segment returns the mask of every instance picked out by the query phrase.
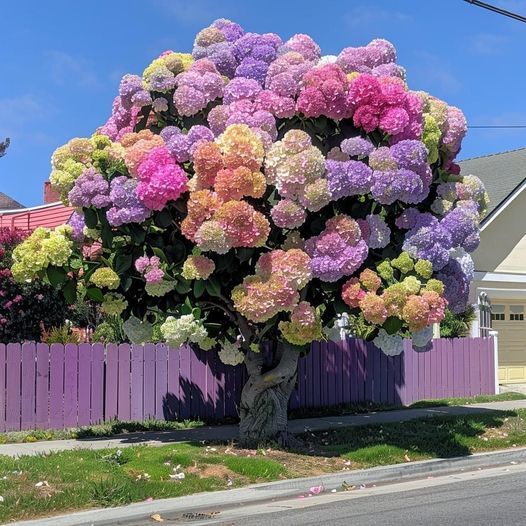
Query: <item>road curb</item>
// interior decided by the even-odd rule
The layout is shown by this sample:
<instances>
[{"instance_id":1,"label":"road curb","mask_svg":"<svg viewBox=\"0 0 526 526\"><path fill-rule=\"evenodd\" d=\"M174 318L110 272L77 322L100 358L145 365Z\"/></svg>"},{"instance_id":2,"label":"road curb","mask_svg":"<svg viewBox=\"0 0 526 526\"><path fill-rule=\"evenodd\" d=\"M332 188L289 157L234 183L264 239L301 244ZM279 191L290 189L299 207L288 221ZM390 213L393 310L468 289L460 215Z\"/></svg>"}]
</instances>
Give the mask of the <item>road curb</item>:
<instances>
[{"instance_id":1,"label":"road curb","mask_svg":"<svg viewBox=\"0 0 526 526\"><path fill-rule=\"evenodd\" d=\"M426 476L436 476L461 471L472 471L478 468L488 468L512 462L526 462L526 447L494 452L474 454L468 457L456 457L448 459L435 459L404 464L377 467L364 470L348 471L312 477L258 484L244 488L196 494L187 496L133 504L123 507L99 509L42 519L10 523L15 526L103 526L128 523L135 520L146 519L155 513L184 513L213 511L234 505L244 505L277 499L308 494L310 487L321 486L327 491L340 488L344 482L355 485L393 482Z\"/></svg>"}]
</instances>

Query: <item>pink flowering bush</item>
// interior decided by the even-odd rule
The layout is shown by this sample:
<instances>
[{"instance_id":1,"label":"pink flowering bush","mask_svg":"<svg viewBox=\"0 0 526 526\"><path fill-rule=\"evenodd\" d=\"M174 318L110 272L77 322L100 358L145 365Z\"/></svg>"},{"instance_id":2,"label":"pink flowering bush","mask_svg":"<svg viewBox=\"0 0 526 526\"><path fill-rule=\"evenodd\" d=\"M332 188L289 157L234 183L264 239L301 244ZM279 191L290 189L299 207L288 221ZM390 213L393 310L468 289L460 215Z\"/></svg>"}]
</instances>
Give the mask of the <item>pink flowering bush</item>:
<instances>
[{"instance_id":1,"label":"pink flowering bush","mask_svg":"<svg viewBox=\"0 0 526 526\"><path fill-rule=\"evenodd\" d=\"M300 353L308 351L310 343L340 331L371 340L387 355L401 353L404 339L412 339L415 350L428 350L433 324L441 321L447 307L458 313L465 308L474 266L469 254L479 243L479 225L487 208L487 193L477 177L460 174L455 160L467 127L462 111L423 92L412 91L405 80L405 70L397 63L394 45L379 38L364 46L344 48L337 56L323 56L319 46L306 34L285 39L275 34L248 33L236 23L221 18L197 34L192 53L162 52L141 74L124 76L109 120L89 139L74 139L54 153L52 181L76 209L72 237L98 246L96 254L65 246L65 259L53 281L70 295L77 288L90 299L121 310L126 335L137 344L153 338L153 330L172 346L186 343L215 350L231 364L244 360L251 378L240 407L244 438L278 433L264 430L255 407L286 405ZM21 249L13 267L21 280L46 275L48 264ZM268 357L263 351L268 342L275 344ZM350 322L342 328L343 313ZM50 245L54 238L36 242Z\"/></svg>"}]
</instances>

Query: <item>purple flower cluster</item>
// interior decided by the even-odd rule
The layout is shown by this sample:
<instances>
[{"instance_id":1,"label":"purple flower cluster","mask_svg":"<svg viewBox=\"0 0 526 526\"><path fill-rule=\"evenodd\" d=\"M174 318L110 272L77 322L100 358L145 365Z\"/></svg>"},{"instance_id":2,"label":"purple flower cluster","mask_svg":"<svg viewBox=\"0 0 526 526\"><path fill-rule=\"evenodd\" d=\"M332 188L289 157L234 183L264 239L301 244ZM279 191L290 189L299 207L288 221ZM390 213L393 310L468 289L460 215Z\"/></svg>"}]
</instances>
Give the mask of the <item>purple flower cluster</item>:
<instances>
[{"instance_id":1,"label":"purple flower cluster","mask_svg":"<svg viewBox=\"0 0 526 526\"><path fill-rule=\"evenodd\" d=\"M320 235L312 237L305 242L305 252L311 257L311 267L312 275L323 281L334 282L345 276L350 276L360 267L367 257L369 249L367 243L361 236L361 231L358 223L347 216L337 216L327 222L325 230Z\"/></svg>"},{"instance_id":2,"label":"purple flower cluster","mask_svg":"<svg viewBox=\"0 0 526 526\"><path fill-rule=\"evenodd\" d=\"M427 161L427 151L424 144L417 140L403 140L389 148L385 147L379 148L369 155L369 164L374 171L371 192L375 200L382 204L388 205L398 201L411 204L419 203L427 196L432 178L432 173Z\"/></svg>"},{"instance_id":3,"label":"purple flower cluster","mask_svg":"<svg viewBox=\"0 0 526 526\"><path fill-rule=\"evenodd\" d=\"M190 116L194 115L205 108L212 101L223 96L224 81L212 61L205 59L201 59L193 63L188 70L176 75L175 80L177 87L174 93L173 100L179 114L183 116Z\"/></svg>"},{"instance_id":4,"label":"purple flower cluster","mask_svg":"<svg viewBox=\"0 0 526 526\"><path fill-rule=\"evenodd\" d=\"M327 159L325 164L326 168L326 175L329 185L330 191L334 200L349 196L366 194L370 192L373 180L373 172L369 166L363 162L354 160L342 161Z\"/></svg>"},{"instance_id":5,"label":"purple flower cluster","mask_svg":"<svg viewBox=\"0 0 526 526\"><path fill-rule=\"evenodd\" d=\"M358 159L362 159L368 157L375 149L375 148L371 141L358 136L343 140L340 145L341 151L351 157L357 157Z\"/></svg>"},{"instance_id":6,"label":"purple flower cluster","mask_svg":"<svg viewBox=\"0 0 526 526\"><path fill-rule=\"evenodd\" d=\"M473 252L478 246L480 242L479 225L479 218L476 203L472 201L468 201L466 206L458 206L449 212L441 219L440 223L441 227L445 229L450 233L452 242L452 247L462 247L469 252Z\"/></svg>"},{"instance_id":7,"label":"purple flower cluster","mask_svg":"<svg viewBox=\"0 0 526 526\"><path fill-rule=\"evenodd\" d=\"M402 249L415 259L424 259L430 261L435 271L442 269L449 261L449 251L452 247L451 235L447 229L442 226L437 218L429 213L424 213L420 212L415 209L408 209L397 219L397 226L400 228L408 229Z\"/></svg>"},{"instance_id":8,"label":"purple flower cluster","mask_svg":"<svg viewBox=\"0 0 526 526\"><path fill-rule=\"evenodd\" d=\"M187 134L184 134L178 127L172 126L165 127L160 134L165 142L165 146L171 154L180 164L191 160L195 148L202 142L212 142L214 139L214 134L210 129L202 125L196 125L191 127Z\"/></svg>"},{"instance_id":9,"label":"purple flower cluster","mask_svg":"<svg viewBox=\"0 0 526 526\"><path fill-rule=\"evenodd\" d=\"M366 46L362 47L348 47L343 49L337 57L337 63L346 74L355 72L362 73L371 73L377 76L384 75L387 70L390 75L399 77L403 79L405 75L404 69L396 65L396 51L393 45L386 40L380 39L375 39Z\"/></svg>"},{"instance_id":10,"label":"purple flower cluster","mask_svg":"<svg viewBox=\"0 0 526 526\"><path fill-rule=\"evenodd\" d=\"M389 227L385 222L383 218L379 215L369 214L366 219L368 225L369 235L367 241L368 245L371 249L384 248L389 244L390 240L391 231Z\"/></svg>"},{"instance_id":11,"label":"purple flower cluster","mask_svg":"<svg viewBox=\"0 0 526 526\"><path fill-rule=\"evenodd\" d=\"M136 179L132 179L125 176L120 176L113 179L110 186L110 198L112 206L107 213L107 218L110 225L115 227L131 223L141 223L151 215L151 211L141 202L136 193L138 182Z\"/></svg>"},{"instance_id":12,"label":"purple flower cluster","mask_svg":"<svg viewBox=\"0 0 526 526\"><path fill-rule=\"evenodd\" d=\"M468 302L471 277L465 271L461 263L455 259L451 259L441 270L437 275L436 278L443 282L445 287L444 296L448 302L448 308L454 313L459 313L464 311Z\"/></svg>"},{"instance_id":13,"label":"purple flower cluster","mask_svg":"<svg viewBox=\"0 0 526 526\"><path fill-rule=\"evenodd\" d=\"M143 88L143 83L142 78L136 75L126 74L121 80L119 90L120 101L123 107L128 110L135 106L142 107L152 103L150 92Z\"/></svg>"},{"instance_id":14,"label":"purple flower cluster","mask_svg":"<svg viewBox=\"0 0 526 526\"><path fill-rule=\"evenodd\" d=\"M113 141L118 141L127 133L133 132L133 129L137 122L140 109L138 106L132 106L131 109L127 109L123 106L120 95L114 99L112 107L112 113L106 123L97 130L99 134L108 136Z\"/></svg>"},{"instance_id":15,"label":"purple flower cluster","mask_svg":"<svg viewBox=\"0 0 526 526\"><path fill-rule=\"evenodd\" d=\"M72 239L80 243L84 241L84 233L85 221L84 216L81 212L74 211L69 219L67 224L72 227Z\"/></svg>"},{"instance_id":16,"label":"purple flower cluster","mask_svg":"<svg viewBox=\"0 0 526 526\"><path fill-rule=\"evenodd\" d=\"M70 204L75 207L88 207L93 206L97 208L102 208L106 207L110 204L109 189L109 183L103 176L93 168L87 168L75 182L74 186L68 194L68 199Z\"/></svg>"},{"instance_id":17,"label":"purple flower cluster","mask_svg":"<svg viewBox=\"0 0 526 526\"><path fill-rule=\"evenodd\" d=\"M273 141L277 138L277 131L275 118L271 113L263 109L259 109L257 103L249 98L240 98L228 105L217 106L210 111L208 115L208 123L215 136L217 136L224 132L227 127L233 124L245 124L255 131L263 132L264 136L262 138L264 142ZM237 79L233 79L230 83L234 83ZM249 91L245 92L249 97Z\"/></svg>"}]
</instances>

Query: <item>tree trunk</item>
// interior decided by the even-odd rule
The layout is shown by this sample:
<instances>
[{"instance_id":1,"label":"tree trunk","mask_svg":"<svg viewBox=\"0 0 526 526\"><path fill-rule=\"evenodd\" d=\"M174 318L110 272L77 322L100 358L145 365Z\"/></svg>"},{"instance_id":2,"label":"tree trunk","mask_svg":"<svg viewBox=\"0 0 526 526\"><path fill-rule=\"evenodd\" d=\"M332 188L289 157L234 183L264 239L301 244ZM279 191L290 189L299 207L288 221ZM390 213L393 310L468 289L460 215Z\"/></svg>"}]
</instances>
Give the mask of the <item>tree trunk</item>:
<instances>
[{"instance_id":1,"label":"tree trunk","mask_svg":"<svg viewBox=\"0 0 526 526\"><path fill-rule=\"evenodd\" d=\"M276 354L278 362L276 366L267 372L263 372L264 358L263 353L248 352L245 361L249 378L242 391L239 411L240 415L239 438L242 446L253 448L260 444L272 441L284 446L289 445L290 439L288 434L287 417L288 402L296 382L299 352L290 345L279 343Z\"/></svg>"}]
</instances>

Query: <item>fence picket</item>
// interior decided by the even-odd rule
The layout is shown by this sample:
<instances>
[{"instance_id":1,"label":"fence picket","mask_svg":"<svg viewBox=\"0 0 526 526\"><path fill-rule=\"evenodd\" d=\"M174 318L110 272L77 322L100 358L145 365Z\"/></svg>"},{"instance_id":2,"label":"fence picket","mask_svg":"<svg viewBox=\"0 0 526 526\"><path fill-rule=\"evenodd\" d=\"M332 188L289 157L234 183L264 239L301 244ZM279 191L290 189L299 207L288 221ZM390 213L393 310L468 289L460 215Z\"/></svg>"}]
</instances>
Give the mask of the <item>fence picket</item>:
<instances>
[{"instance_id":1,"label":"fence picket","mask_svg":"<svg viewBox=\"0 0 526 526\"><path fill-rule=\"evenodd\" d=\"M164 415L164 401L168 391L168 368L167 347L163 344L157 344L155 348L155 397L154 401L155 403L155 417L158 419L163 419Z\"/></svg>"},{"instance_id":2,"label":"fence picket","mask_svg":"<svg viewBox=\"0 0 526 526\"><path fill-rule=\"evenodd\" d=\"M4 432L6 423L6 344L0 344L0 432Z\"/></svg>"},{"instance_id":3,"label":"fence picket","mask_svg":"<svg viewBox=\"0 0 526 526\"><path fill-rule=\"evenodd\" d=\"M118 395L117 418L120 420L130 420L131 416L131 409L130 404L131 400L130 393L130 366L131 362L130 357L130 346L127 344L119 344L117 359L118 359Z\"/></svg>"},{"instance_id":4,"label":"fence picket","mask_svg":"<svg viewBox=\"0 0 526 526\"><path fill-rule=\"evenodd\" d=\"M91 356L91 423L101 423L104 419L104 359L105 361L104 345L100 344L93 344Z\"/></svg>"},{"instance_id":5,"label":"fence picket","mask_svg":"<svg viewBox=\"0 0 526 526\"><path fill-rule=\"evenodd\" d=\"M155 351L155 344L144 344L144 384L143 391L144 419L150 419L155 418Z\"/></svg>"},{"instance_id":6,"label":"fence picket","mask_svg":"<svg viewBox=\"0 0 526 526\"><path fill-rule=\"evenodd\" d=\"M53 428L64 428L64 346L61 344L52 344L50 350L50 426Z\"/></svg>"},{"instance_id":7,"label":"fence picket","mask_svg":"<svg viewBox=\"0 0 526 526\"><path fill-rule=\"evenodd\" d=\"M92 346L89 344L80 344L78 347L78 426L88 426L91 422L91 387L92 383L91 374L91 350Z\"/></svg>"},{"instance_id":8,"label":"fence picket","mask_svg":"<svg viewBox=\"0 0 526 526\"><path fill-rule=\"evenodd\" d=\"M33 429L35 422L35 378L36 374L35 351L35 343L25 343L22 345L21 366L21 393L22 397L21 404L21 429Z\"/></svg>"},{"instance_id":9,"label":"fence picket","mask_svg":"<svg viewBox=\"0 0 526 526\"><path fill-rule=\"evenodd\" d=\"M141 345L132 345L131 352L131 372L130 387L131 391L130 414L132 420L139 421L143 420L144 416L143 406L144 394L144 385L145 381L144 374L144 347Z\"/></svg>"},{"instance_id":10,"label":"fence picket","mask_svg":"<svg viewBox=\"0 0 526 526\"><path fill-rule=\"evenodd\" d=\"M76 427L78 422L77 420L78 410L78 354L79 350L78 345L70 344L66 344L64 350L64 427Z\"/></svg>"},{"instance_id":11,"label":"fence picket","mask_svg":"<svg viewBox=\"0 0 526 526\"><path fill-rule=\"evenodd\" d=\"M20 408L21 396L21 344L7 344L7 363L6 394L6 431L20 430L21 406Z\"/></svg>"},{"instance_id":12,"label":"fence picket","mask_svg":"<svg viewBox=\"0 0 526 526\"><path fill-rule=\"evenodd\" d=\"M106 346L106 358L104 382L105 393L104 406L104 420L110 420L116 418L118 414L118 358L119 346L116 344L110 344Z\"/></svg>"},{"instance_id":13,"label":"fence picket","mask_svg":"<svg viewBox=\"0 0 526 526\"><path fill-rule=\"evenodd\" d=\"M49 428L49 345L38 343L36 349L36 406L36 428L41 429L45 429Z\"/></svg>"}]
</instances>

